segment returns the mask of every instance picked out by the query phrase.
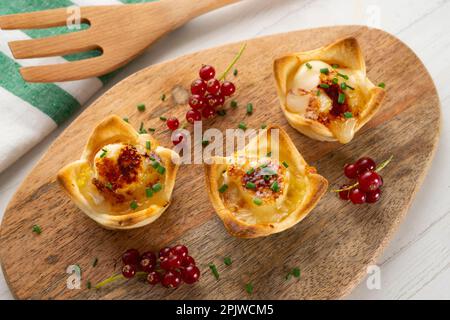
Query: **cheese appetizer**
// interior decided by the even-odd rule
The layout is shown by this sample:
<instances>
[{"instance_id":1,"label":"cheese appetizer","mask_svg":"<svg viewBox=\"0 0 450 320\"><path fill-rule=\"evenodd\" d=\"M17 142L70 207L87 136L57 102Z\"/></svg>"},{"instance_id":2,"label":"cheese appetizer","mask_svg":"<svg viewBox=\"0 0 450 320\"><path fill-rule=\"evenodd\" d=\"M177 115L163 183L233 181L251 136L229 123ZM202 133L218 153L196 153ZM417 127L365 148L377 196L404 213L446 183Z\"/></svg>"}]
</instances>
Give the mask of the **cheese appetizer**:
<instances>
[{"instance_id":1,"label":"cheese appetizer","mask_svg":"<svg viewBox=\"0 0 450 320\"><path fill-rule=\"evenodd\" d=\"M274 73L281 107L288 121L295 129L311 138L321 141L338 141L344 144L350 142L358 130L371 119L378 110L385 95L384 89L374 85L367 77L365 62L356 38L347 38L325 47L310 51L291 54L274 61Z\"/></svg>"},{"instance_id":2,"label":"cheese appetizer","mask_svg":"<svg viewBox=\"0 0 450 320\"><path fill-rule=\"evenodd\" d=\"M253 238L265 236L288 229L306 217L326 191L328 184L327 180L318 174L315 169L307 164L294 145L287 134L280 127L270 126L251 139L244 149L227 158L213 157L211 163L205 165L207 188L210 199L216 212L231 235L241 238ZM277 152L273 152L272 137L275 131L278 137Z\"/></svg>"},{"instance_id":3,"label":"cheese appetizer","mask_svg":"<svg viewBox=\"0 0 450 320\"><path fill-rule=\"evenodd\" d=\"M80 160L70 163L59 171L57 179L74 202L85 214L107 229L130 229L140 227L155 221L169 206L178 166L179 155L171 150L159 146L158 142L150 134L140 134L130 125L119 117L114 115L107 118L96 127L90 137L85 147Z\"/></svg>"}]
</instances>

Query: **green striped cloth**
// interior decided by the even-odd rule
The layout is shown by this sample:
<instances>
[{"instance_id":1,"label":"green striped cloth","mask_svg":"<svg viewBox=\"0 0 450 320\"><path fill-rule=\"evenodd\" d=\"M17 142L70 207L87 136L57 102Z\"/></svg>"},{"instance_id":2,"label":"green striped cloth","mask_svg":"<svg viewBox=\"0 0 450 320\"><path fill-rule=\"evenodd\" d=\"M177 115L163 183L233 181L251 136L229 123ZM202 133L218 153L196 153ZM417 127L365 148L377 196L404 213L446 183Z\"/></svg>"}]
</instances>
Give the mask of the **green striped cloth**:
<instances>
[{"instance_id":1,"label":"green striped cloth","mask_svg":"<svg viewBox=\"0 0 450 320\"><path fill-rule=\"evenodd\" d=\"M72 32L65 27L45 29L0 31L0 168L1 172L29 150L71 115L78 108L82 105L111 78L112 74L106 75L101 77L69 82L41 84L24 82L18 71L21 66L26 66L59 63L92 57L100 53L95 51L87 52L61 57L56 57L41 59L27 59L15 60L12 55L7 43L14 40L24 40L49 36ZM128 3L150 2L154 0L0 0L0 15L19 13L51 9L77 5L81 6L94 5L117 5Z\"/></svg>"}]
</instances>

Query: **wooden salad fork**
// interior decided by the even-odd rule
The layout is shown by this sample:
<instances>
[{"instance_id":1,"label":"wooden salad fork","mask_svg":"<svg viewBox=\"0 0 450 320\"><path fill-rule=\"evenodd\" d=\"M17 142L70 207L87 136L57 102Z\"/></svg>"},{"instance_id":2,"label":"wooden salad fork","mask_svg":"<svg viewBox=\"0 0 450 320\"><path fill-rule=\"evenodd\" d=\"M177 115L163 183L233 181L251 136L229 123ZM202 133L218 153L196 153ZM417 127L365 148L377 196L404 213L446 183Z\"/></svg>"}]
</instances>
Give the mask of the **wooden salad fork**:
<instances>
[{"instance_id":1,"label":"wooden salad fork","mask_svg":"<svg viewBox=\"0 0 450 320\"><path fill-rule=\"evenodd\" d=\"M162 0L157 2L122 5L80 7L80 22L89 24L89 28L80 31L67 33L62 35L29 40L13 41L9 43L10 48L14 57L20 59L55 56L60 56L92 50L100 50L102 54L92 58L59 64L24 67L20 69L23 78L30 82L54 82L76 80L103 75L113 71L123 66L140 54L151 44L168 32L177 28L195 17L223 6L239 1L240 0ZM67 8L61 8L36 12L0 16L0 28L5 30L18 29L40 29L66 25L69 15Z\"/></svg>"}]
</instances>

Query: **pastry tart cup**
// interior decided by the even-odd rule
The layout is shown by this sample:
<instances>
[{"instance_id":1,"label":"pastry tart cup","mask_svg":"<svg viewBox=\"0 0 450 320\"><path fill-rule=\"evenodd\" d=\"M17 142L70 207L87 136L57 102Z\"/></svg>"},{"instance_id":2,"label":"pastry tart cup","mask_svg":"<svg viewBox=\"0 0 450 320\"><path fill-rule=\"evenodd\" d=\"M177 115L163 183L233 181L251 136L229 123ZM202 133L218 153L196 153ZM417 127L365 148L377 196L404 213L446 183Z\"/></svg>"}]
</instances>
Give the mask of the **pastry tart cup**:
<instances>
[{"instance_id":1,"label":"pastry tart cup","mask_svg":"<svg viewBox=\"0 0 450 320\"><path fill-rule=\"evenodd\" d=\"M230 234L239 238L256 238L270 235L290 228L305 218L316 205L327 189L328 184L327 180L317 173L315 169L307 164L285 131L276 126L270 126L266 130L262 130L250 140L243 150L239 150L232 157L213 157L209 164L205 164L206 184L210 200L217 214L223 222L225 227ZM276 133L278 143L271 142ZM253 181L259 186L254 189ZM266 174L270 174L266 182Z\"/></svg>"},{"instance_id":2,"label":"pastry tart cup","mask_svg":"<svg viewBox=\"0 0 450 320\"><path fill-rule=\"evenodd\" d=\"M105 228L118 230L138 228L153 222L166 210L169 205L178 167L179 156L171 150L159 146L158 141L148 134L139 134L133 127L118 116L112 115L100 122L93 131L85 147L80 159L65 166L58 172L57 179L74 203L89 217Z\"/></svg>"},{"instance_id":3,"label":"pastry tart cup","mask_svg":"<svg viewBox=\"0 0 450 320\"><path fill-rule=\"evenodd\" d=\"M281 108L291 126L300 132L313 139L321 141L338 141L343 144L351 141L358 130L370 120L379 109L385 94L385 90L375 85L367 78L365 62L359 44L355 38L347 38L315 50L290 54L275 60L274 65L274 74ZM345 110L339 113L339 104L333 101L331 89L321 86L330 86L336 90L335 101L338 93L343 95ZM329 69L329 73L323 75L320 70ZM327 102L334 107L327 111Z\"/></svg>"}]
</instances>

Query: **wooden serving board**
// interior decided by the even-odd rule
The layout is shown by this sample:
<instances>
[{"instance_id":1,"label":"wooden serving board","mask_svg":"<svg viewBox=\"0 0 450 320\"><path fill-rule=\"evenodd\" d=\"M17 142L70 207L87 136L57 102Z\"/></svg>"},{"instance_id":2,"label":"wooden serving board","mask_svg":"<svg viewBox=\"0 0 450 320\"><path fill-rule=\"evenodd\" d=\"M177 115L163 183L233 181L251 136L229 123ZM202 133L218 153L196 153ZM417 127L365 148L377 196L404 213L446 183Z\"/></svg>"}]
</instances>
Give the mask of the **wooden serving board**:
<instances>
[{"instance_id":1,"label":"wooden serving board","mask_svg":"<svg viewBox=\"0 0 450 320\"><path fill-rule=\"evenodd\" d=\"M343 165L365 155L373 157L379 162L394 154L394 161L383 172L385 184L382 200L378 204L357 206L338 200L335 194L327 193L308 217L296 226L284 232L264 238L246 240L230 237L213 210L206 193L202 165L181 166L178 174L171 207L154 223L138 230L113 232L103 229L83 214L69 199L55 180L56 173L62 166L78 158L93 127L107 115L116 114L128 118L137 129L142 120L146 127L156 127L156 136L166 147L171 145L165 123L158 118L162 115L184 117L188 106L176 106L169 95L166 102L159 100L162 93L168 94L173 86L180 84L187 86L195 79L200 66L205 63L215 65L218 71L224 69L242 45L238 43L199 52L144 69L116 85L84 112L55 142L24 182L6 210L1 227L0 257L5 276L14 295L22 299L126 299L237 299L241 298L276 299L323 299L340 298L348 294L366 273L366 267L375 261L405 215L428 169L439 137L440 117L440 104L433 82L422 63L406 45L385 32L360 26L341 26L300 31L249 40L247 48L237 66L238 77L229 76L237 85L238 108L205 123L205 127L234 128L242 120L256 129L263 123L278 124L285 128L306 160L328 179L333 188L345 181L342 172ZM280 110L272 74L272 62L275 57L289 52L313 49L347 36L356 36L365 54L369 78L376 82L386 82L388 95L381 110L348 145L313 141L290 128ZM121 270L120 254L126 249L153 250L177 243L187 244L202 270L201 282L193 286L184 285L175 290L149 286L137 280L121 281L98 290L86 288L87 282L96 283ZM66 289L66 267L77 263L82 269L82 290ZM286 273L294 267L301 268L301 279L284 280ZM220 280L216 281L207 267L213 261L220 271ZM248 281L254 284L254 293L250 297L243 288ZM245 105L251 101L254 106L254 115L246 116ZM42 234L36 235L30 230L35 223L43 228ZM233 257L233 266L227 267L222 263L225 256ZM135 107L140 103L146 103L147 111L140 114ZM94 268L91 261L98 257L98 265Z\"/></svg>"}]
</instances>

